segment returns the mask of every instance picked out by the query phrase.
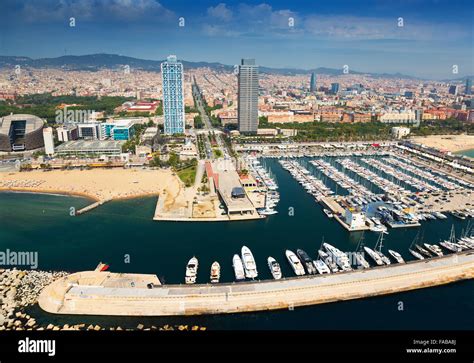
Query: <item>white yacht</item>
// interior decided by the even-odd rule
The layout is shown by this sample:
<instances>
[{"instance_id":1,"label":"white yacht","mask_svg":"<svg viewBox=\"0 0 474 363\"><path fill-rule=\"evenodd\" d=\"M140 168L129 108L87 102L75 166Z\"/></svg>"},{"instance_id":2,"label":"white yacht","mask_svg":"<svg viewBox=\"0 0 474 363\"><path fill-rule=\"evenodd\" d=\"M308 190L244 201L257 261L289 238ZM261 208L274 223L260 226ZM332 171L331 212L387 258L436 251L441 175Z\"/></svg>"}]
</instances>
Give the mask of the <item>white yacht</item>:
<instances>
[{"instance_id":1,"label":"white yacht","mask_svg":"<svg viewBox=\"0 0 474 363\"><path fill-rule=\"evenodd\" d=\"M194 255L189 261L186 268L185 283L188 284L194 284L196 281L198 266L198 260Z\"/></svg>"},{"instance_id":2,"label":"white yacht","mask_svg":"<svg viewBox=\"0 0 474 363\"><path fill-rule=\"evenodd\" d=\"M391 256L399 263L405 263L404 259L403 258L400 254L401 253L395 252L397 251L391 250L389 249L388 251Z\"/></svg>"},{"instance_id":3,"label":"white yacht","mask_svg":"<svg viewBox=\"0 0 474 363\"><path fill-rule=\"evenodd\" d=\"M413 256L421 260L424 260L424 258L421 254L414 250L410 248L409 251Z\"/></svg>"},{"instance_id":4,"label":"white yacht","mask_svg":"<svg viewBox=\"0 0 474 363\"><path fill-rule=\"evenodd\" d=\"M303 266L299 258L291 251L290 250L286 250L286 256L288 260L296 275L301 276L301 275L305 275L305 271Z\"/></svg>"},{"instance_id":5,"label":"white yacht","mask_svg":"<svg viewBox=\"0 0 474 363\"><path fill-rule=\"evenodd\" d=\"M218 283L220 279L220 265L216 260L211 266L210 279L211 283Z\"/></svg>"},{"instance_id":6,"label":"white yacht","mask_svg":"<svg viewBox=\"0 0 474 363\"><path fill-rule=\"evenodd\" d=\"M245 271L245 277L250 278L255 279L258 275L256 264L252 253L248 247L244 246L241 248L242 259Z\"/></svg>"},{"instance_id":7,"label":"white yacht","mask_svg":"<svg viewBox=\"0 0 474 363\"><path fill-rule=\"evenodd\" d=\"M334 262L344 271L350 271L352 270L348 256L344 253L335 247L327 243L323 243L323 245L329 255Z\"/></svg>"},{"instance_id":8,"label":"white yacht","mask_svg":"<svg viewBox=\"0 0 474 363\"><path fill-rule=\"evenodd\" d=\"M331 270L329 268L322 260L318 259L319 260L314 260L313 262L319 274L330 274L331 272Z\"/></svg>"},{"instance_id":9,"label":"white yacht","mask_svg":"<svg viewBox=\"0 0 474 363\"><path fill-rule=\"evenodd\" d=\"M277 279L281 279L282 275L281 269L279 264L278 263L274 258L270 256L267 260L269 268L274 279L279 280Z\"/></svg>"},{"instance_id":10,"label":"white yacht","mask_svg":"<svg viewBox=\"0 0 474 363\"><path fill-rule=\"evenodd\" d=\"M334 217L333 213L329 210L324 208L323 211L327 216L327 217L332 218Z\"/></svg>"},{"instance_id":11,"label":"white yacht","mask_svg":"<svg viewBox=\"0 0 474 363\"><path fill-rule=\"evenodd\" d=\"M322 260L329 268L333 273L338 272L339 272L339 268L338 267L327 253L321 250L318 250L318 254Z\"/></svg>"},{"instance_id":12,"label":"white yacht","mask_svg":"<svg viewBox=\"0 0 474 363\"><path fill-rule=\"evenodd\" d=\"M432 244L424 243L425 248L432 253L439 257L443 256L443 253L440 247L436 245Z\"/></svg>"},{"instance_id":13,"label":"white yacht","mask_svg":"<svg viewBox=\"0 0 474 363\"><path fill-rule=\"evenodd\" d=\"M364 246L364 249L376 264L376 265L380 266L385 264L384 263L379 255L375 251L368 247Z\"/></svg>"},{"instance_id":14,"label":"white yacht","mask_svg":"<svg viewBox=\"0 0 474 363\"><path fill-rule=\"evenodd\" d=\"M357 267L362 266L360 267L367 269L365 268L370 268L370 265L366 259L364 258L363 253L356 252L355 254L355 258L357 262Z\"/></svg>"},{"instance_id":15,"label":"white yacht","mask_svg":"<svg viewBox=\"0 0 474 363\"><path fill-rule=\"evenodd\" d=\"M236 280L244 280L245 278L245 273L243 264L241 259L239 255L237 254L236 253L233 257L233 266Z\"/></svg>"}]
</instances>

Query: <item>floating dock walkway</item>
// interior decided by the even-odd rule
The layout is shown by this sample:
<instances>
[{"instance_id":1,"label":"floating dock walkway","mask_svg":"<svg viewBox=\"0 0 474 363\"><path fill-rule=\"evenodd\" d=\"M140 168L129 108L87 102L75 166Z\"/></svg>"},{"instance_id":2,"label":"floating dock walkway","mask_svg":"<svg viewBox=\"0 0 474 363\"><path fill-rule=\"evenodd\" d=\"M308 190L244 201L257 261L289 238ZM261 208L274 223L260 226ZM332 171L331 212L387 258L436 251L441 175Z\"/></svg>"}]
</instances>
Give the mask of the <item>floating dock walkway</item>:
<instances>
[{"instance_id":1,"label":"floating dock walkway","mask_svg":"<svg viewBox=\"0 0 474 363\"><path fill-rule=\"evenodd\" d=\"M45 288L39 296L39 306L47 312L57 314L148 316L194 315L248 312L290 308L394 293L450 283L461 280L474 278L474 250L430 259L348 272L325 275L319 275L250 282L234 283L184 285L161 285L156 275L116 273L90 271L75 273L60 279Z\"/></svg>"}]
</instances>

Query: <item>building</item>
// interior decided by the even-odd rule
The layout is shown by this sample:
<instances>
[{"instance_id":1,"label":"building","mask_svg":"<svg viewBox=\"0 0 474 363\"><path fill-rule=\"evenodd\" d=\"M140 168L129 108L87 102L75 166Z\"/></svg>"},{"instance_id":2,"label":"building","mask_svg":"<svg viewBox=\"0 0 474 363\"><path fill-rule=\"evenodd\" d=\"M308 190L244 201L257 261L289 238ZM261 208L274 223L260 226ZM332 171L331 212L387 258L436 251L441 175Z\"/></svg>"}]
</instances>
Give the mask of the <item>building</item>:
<instances>
[{"instance_id":1,"label":"building","mask_svg":"<svg viewBox=\"0 0 474 363\"><path fill-rule=\"evenodd\" d=\"M366 218L364 213L350 209L347 209L345 213L345 221L348 226L349 230L356 230L366 227L365 222Z\"/></svg>"},{"instance_id":2,"label":"building","mask_svg":"<svg viewBox=\"0 0 474 363\"><path fill-rule=\"evenodd\" d=\"M258 73L258 66L255 65L255 59L242 59L239 66L238 83L238 128L241 133L256 133L258 128L258 90L259 86Z\"/></svg>"},{"instance_id":3,"label":"building","mask_svg":"<svg viewBox=\"0 0 474 363\"><path fill-rule=\"evenodd\" d=\"M179 153L179 156L180 160L187 160L191 159L199 157L198 156L197 149L195 145L189 140L186 141L186 142Z\"/></svg>"},{"instance_id":4,"label":"building","mask_svg":"<svg viewBox=\"0 0 474 363\"><path fill-rule=\"evenodd\" d=\"M406 127L392 127L391 129L391 133L394 138L399 139L400 139L406 136L410 133L410 128Z\"/></svg>"},{"instance_id":5,"label":"building","mask_svg":"<svg viewBox=\"0 0 474 363\"><path fill-rule=\"evenodd\" d=\"M380 122L385 123L408 124L417 124L420 122L416 120L416 115L414 111L407 111L403 112L389 112L382 114L379 118Z\"/></svg>"},{"instance_id":6,"label":"building","mask_svg":"<svg viewBox=\"0 0 474 363\"><path fill-rule=\"evenodd\" d=\"M47 128L43 128L43 138L45 150L46 155L54 155L55 150L54 147L54 141L53 128L49 127L45 127Z\"/></svg>"},{"instance_id":7,"label":"building","mask_svg":"<svg viewBox=\"0 0 474 363\"><path fill-rule=\"evenodd\" d=\"M43 129L44 121L37 116L25 114L13 114L0 118L0 151L20 151L36 149L44 146L43 134L42 129Z\"/></svg>"},{"instance_id":8,"label":"building","mask_svg":"<svg viewBox=\"0 0 474 363\"><path fill-rule=\"evenodd\" d=\"M123 141L103 140L102 141L98 140L86 141L88 140L78 140L76 141L69 141L64 143L60 145L56 148L56 154L59 155L93 156L101 156L105 155L112 156L120 156L122 152Z\"/></svg>"},{"instance_id":9,"label":"building","mask_svg":"<svg viewBox=\"0 0 474 363\"><path fill-rule=\"evenodd\" d=\"M76 124L64 124L56 129L56 130L58 137L58 141L64 142L68 141L77 140L79 136L78 133L78 128Z\"/></svg>"},{"instance_id":10,"label":"building","mask_svg":"<svg viewBox=\"0 0 474 363\"><path fill-rule=\"evenodd\" d=\"M457 95L458 93L458 88L460 88L456 85L451 85L449 88L449 94L453 95Z\"/></svg>"},{"instance_id":11,"label":"building","mask_svg":"<svg viewBox=\"0 0 474 363\"><path fill-rule=\"evenodd\" d=\"M91 122L89 123L77 123L78 133L79 138L82 138L87 140L98 139L100 138L101 127L100 126L100 122Z\"/></svg>"},{"instance_id":12,"label":"building","mask_svg":"<svg viewBox=\"0 0 474 363\"><path fill-rule=\"evenodd\" d=\"M331 93L335 95L336 94L339 92L339 87L340 87L339 83L331 83Z\"/></svg>"},{"instance_id":13,"label":"building","mask_svg":"<svg viewBox=\"0 0 474 363\"><path fill-rule=\"evenodd\" d=\"M112 122L105 122L101 124L101 139L111 138L114 140L128 140L134 136L135 132L134 124L133 120L123 119L121 120L116 120Z\"/></svg>"},{"instance_id":14,"label":"building","mask_svg":"<svg viewBox=\"0 0 474 363\"><path fill-rule=\"evenodd\" d=\"M314 72L312 72L310 80L310 92L316 92L317 90L317 82L316 73Z\"/></svg>"},{"instance_id":15,"label":"building","mask_svg":"<svg viewBox=\"0 0 474 363\"><path fill-rule=\"evenodd\" d=\"M170 55L167 59L167 61L161 64L163 95L164 130L165 135L170 135L185 132L185 111L184 102L183 79L183 67L182 63L178 62L176 56Z\"/></svg>"},{"instance_id":16,"label":"building","mask_svg":"<svg viewBox=\"0 0 474 363\"><path fill-rule=\"evenodd\" d=\"M467 95L471 95L472 93L472 80L471 78L467 78L466 80L465 87L465 94Z\"/></svg>"}]
</instances>

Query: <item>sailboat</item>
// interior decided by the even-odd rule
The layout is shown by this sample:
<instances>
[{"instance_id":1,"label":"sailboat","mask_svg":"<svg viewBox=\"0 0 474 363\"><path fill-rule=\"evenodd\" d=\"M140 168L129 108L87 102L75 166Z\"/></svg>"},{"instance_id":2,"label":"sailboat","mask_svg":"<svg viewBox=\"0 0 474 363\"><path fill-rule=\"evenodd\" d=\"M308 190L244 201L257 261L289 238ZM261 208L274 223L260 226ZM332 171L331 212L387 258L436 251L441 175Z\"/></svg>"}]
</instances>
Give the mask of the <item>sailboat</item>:
<instances>
[{"instance_id":1,"label":"sailboat","mask_svg":"<svg viewBox=\"0 0 474 363\"><path fill-rule=\"evenodd\" d=\"M419 234L418 232L411 244L409 248L409 252L416 258L422 260L424 260L424 258L420 253L416 251L412 248L415 243L418 240Z\"/></svg>"},{"instance_id":2,"label":"sailboat","mask_svg":"<svg viewBox=\"0 0 474 363\"><path fill-rule=\"evenodd\" d=\"M370 264L368 262L364 257L363 254L360 250L364 243L363 244L364 239L364 235L363 233L360 239L356 248L355 254L355 258L357 261L357 265L363 268L370 268Z\"/></svg>"},{"instance_id":3,"label":"sailboat","mask_svg":"<svg viewBox=\"0 0 474 363\"><path fill-rule=\"evenodd\" d=\"M443 247L452 252L461 252L463 249L464 248L460 245L456 243L455 232L454 225L452 225L451 232L449 240L441 241L439 244Z\"/></svg>"},{"instance_id":4,"label":"sailboat","mask_svg":"<svg viewBox=\"0 0 474 363\"><path fill-rule=\"evenodd\" d=\"M384 264L388 265L392 264L391 263L390 259L381 252L382 251L383 243L383 237L384 233L382 232L380 232L379 237L375 246L374 250L379 256Z\"/></svg>"}]
</instances>

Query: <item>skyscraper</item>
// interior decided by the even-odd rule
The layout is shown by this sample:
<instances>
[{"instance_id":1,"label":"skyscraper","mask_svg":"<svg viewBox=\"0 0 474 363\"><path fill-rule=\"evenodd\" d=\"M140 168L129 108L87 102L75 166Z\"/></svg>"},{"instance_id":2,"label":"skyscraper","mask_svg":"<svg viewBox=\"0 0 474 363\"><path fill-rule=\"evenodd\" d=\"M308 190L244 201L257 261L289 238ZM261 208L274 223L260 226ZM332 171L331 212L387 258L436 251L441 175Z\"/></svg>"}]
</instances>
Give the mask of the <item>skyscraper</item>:
<instances>
[{"instance_id":1,"label":"skyscraper","mask_svg":"<svg viewBox=\"0 0 474 363\"><path fill-rule=\"evenodd\" d=\"M456 95L458 94L458 86L456 85L451 85L449 88L449 94Z\"/></svg>"},{"instance_id":2,"label":"skyscraper","mask_svg":"<svg viewBox=\"0 0 474 363\"><path fill-rule=\"evenodd\" d=\"M258 90L259 86L258 77L258 67L255 63L255 59L242 59L239 66L238 83L238 125L240 133L256 133L258 128Z\"/></svg>"},{"instance_id":3,"label":"skyscraper","mask_svg":"<svg viewBox=\"0 0 474 363\"><path fill-rule=\"evenodd\" d=\"M339 83L332 83L331 86L331 93L333 94L337 94L339 91Z\"/></svg>"},{"instance_id":4,"label":"skyscraper","mask_svg":"<svg viewBox=\"0 0 474 363\"><path fill-rule=\"evenodd\" d=\"M161 63L162 82L163 92L163 103L164 125L164 133L168 135L185 132L185 114L184 103L183 80L183 67L182 63L178 62L175 55L170 55L165 62Z\"/></svg>"},{"instance_id":5,"label":"skyscraper","mask_svg":"<svg viewBox=\"0 0 474 363\"><path fill-rule=\"evenodd\" d=\"M315 72L312 72L310 80L310 92L316 92L317 89L316 76Z\"/></svg>"},{"instance_id":6,"label":"skyscraper","mask_svg":"<svg viewBox=\"0 0 474 363\"><path fill-rule=\"evenodd\" d=\"M472 86L472 80L471 78L467 78L466 80L465 87L465 94L468 95L472 94L472 90L471 92Z\"/></svg>"}]
</instances>

